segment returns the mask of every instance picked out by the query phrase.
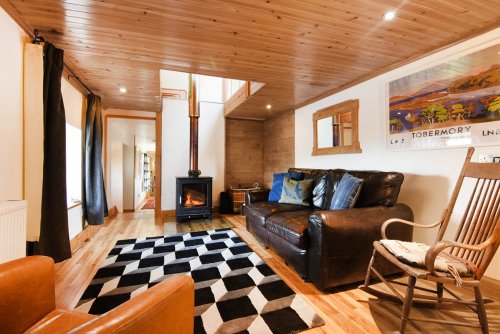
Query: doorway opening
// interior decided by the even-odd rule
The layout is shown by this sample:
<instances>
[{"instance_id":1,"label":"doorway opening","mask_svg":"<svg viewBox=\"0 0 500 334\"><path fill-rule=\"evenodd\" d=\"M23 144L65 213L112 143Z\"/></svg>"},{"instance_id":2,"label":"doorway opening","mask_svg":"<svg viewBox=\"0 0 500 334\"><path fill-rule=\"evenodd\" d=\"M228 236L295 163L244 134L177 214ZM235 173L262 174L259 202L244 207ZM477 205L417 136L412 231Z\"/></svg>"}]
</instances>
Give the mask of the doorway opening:
<instances>
[{"instance_id":1,"label":"doorway opening","mask_svg":"<svg viewBox=\"0 0 500 334\"><path fill-rule=\"evenodd\" d=\"M105 133L106 141L105 155L106 187L107 197L111 207L115 206L118 212L132 212L142 210L155 210L157 199L155 195L158 187L156 161L156 117L148 117L113 115L107 114L105 118Z\"/></svg>"}]
</instances>

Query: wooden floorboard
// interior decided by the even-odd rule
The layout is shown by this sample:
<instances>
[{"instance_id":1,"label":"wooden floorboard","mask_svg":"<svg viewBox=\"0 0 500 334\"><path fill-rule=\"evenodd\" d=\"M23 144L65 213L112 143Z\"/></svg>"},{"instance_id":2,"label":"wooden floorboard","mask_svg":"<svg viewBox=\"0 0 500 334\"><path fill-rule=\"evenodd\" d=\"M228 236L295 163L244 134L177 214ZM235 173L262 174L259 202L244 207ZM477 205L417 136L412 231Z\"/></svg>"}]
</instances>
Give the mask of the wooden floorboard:
<instances>
[{"instance_id":1,"label":"wooden floorboard","mask_svg":"<svg viewBox=\"0 0 500 334\"><path fill-rule=\"evenodd\" d=\"M117 240L124 239L212 229L227 227L233 227L235 231L293 290L302 296L325 320L326 325L306 332L308 334L333 333L392 333L398 329L400 306L385 301L381 301L355 287L356 285L336 289L327 293L320 291L311 283L306 283L276 255L272 251L261 246L245 228L245 217L237 215L226 215L221 218L216 216L212 221L200 220L178 224L171 218L154 218L154 213L150 211L120 214L100 227L93 227L98 229L73 255L71 259L56 265L56 303L59 308L74 308L97 270ZM495 301L486 305L490 327L490 333L500 333L500 281L485 278L481 286L484 297ZM466 309L458 311L414 308L411 315L415 317L453 320L458 321L477 321L475 315ZM406 333L480 333L479 329L460 327L454 327L436 324L409 322ZM473 293L464 294L462 290L455 289L462 297L471 298Z\"/></svg>"}]
</instances>

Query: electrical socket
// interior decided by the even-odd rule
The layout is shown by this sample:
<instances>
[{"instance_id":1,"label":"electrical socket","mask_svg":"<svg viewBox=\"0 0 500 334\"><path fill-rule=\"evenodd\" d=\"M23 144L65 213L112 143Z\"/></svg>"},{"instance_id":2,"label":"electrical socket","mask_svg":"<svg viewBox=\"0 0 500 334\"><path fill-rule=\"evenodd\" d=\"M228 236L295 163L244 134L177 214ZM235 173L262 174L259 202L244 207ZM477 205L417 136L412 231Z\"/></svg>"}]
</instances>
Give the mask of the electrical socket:
<instances>
[{"instance_id":1,"label":"electrical socket","mask_svg":"<svg viewBox=\"0 0 500 334\"><path fill-rule=\"evenodd\" d=\"M478 157L478 162L485 163L489 163L493 162L494 155L492 154L479 154Z\"/></svg>"}]
</instances>

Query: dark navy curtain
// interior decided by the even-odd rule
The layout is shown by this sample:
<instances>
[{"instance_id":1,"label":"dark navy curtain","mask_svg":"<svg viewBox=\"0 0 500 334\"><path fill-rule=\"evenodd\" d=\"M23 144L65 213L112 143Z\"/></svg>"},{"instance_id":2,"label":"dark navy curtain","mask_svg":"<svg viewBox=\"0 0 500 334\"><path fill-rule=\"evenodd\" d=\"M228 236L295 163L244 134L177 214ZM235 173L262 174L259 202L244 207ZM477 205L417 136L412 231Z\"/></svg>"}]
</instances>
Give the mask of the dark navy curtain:
<instances>
[{"instance_id":1,"label":"dark navy curtain","mask_svg":"<svg viewBox=\"0 0 500 334\"><path fill-rule=\"evenodd\" d=\"M65 112L61 90L61 79L63 68L63 50L58 49L48 42L44 47L44 82L43 92L44 114L44 154L40 236L37 253L52 257L56 263L71 257L71 253L68 226L66 186L66 131Z\"/></svg>"},{"instance_id":2,"label":"dark navy curtain","mask_svg":"<svg viewBox=\"0 0 500 334\"><path fill-rule=\"evenodd\" d=\"M83 162L84 167L83 176L83 200L84 216L90 225L99 225L103 223L105 218L108 214L108 210L105 192L102 164L102 150L103 126L101 104L101 98L90 93L87 97L87 104L84 143L85 144Z\"/></svg>"}]
</instances>

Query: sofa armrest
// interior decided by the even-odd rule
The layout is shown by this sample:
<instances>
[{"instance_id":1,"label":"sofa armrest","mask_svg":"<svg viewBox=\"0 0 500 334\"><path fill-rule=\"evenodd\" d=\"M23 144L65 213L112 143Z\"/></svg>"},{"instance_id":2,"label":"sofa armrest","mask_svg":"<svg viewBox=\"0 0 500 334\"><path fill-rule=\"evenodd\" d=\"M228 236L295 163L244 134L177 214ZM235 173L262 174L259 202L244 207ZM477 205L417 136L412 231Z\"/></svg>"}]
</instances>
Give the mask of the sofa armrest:
<instances>
[{"instance_id":1,"label":"sofa armrest","mask_svg":"<svg viewBox=\"0 0 500 334\"><path fill-rule=\"evenodd\" d=\"M54 263L51 258L43 256L30 256L0 264L0 333L22 333L46 315L55 309Z\"/></svg>"},{"instance_id":2,"label":"sofa armrest","mask_svg":"<svg viewBox=\"0 0 500 334\"><path fill-rule=\"evenodd\" d=\"M189 275L175 275L164 280L133 298L91 321L74 329L71 333L168 333L191 334L194 332L194 281Z\"/></svg>"},{"instance_id":3,"label":"sofa armrest","mask_svg":"<svg viewBox=\"0 0 500 334\"><path fill-rule=\"evenodd\" d=\"M413 221L413 212L406 204L397 204L392 207L381 206L332 211L319 211L310 216L308 229L310 246L309 251L309 269L310 279L319 287L323 289L333 286L356 282L364 278L373 250L373 242L381 239L381 228L386 219L397 218ZM387 232L389 238L410 241L412 237L413 230L411 226L399 224L390 227Z\"/></svg>"},{"instance_id":4,"label":"sofa armrest","mask_svg":"<svg viewBox=\"0 0 500 334\"><path fill-rule=\"evenodd\" d=\"M269 194L270 190L268 189L261 189L263 190L259 190L246 192L245 204L248 205L256 202L267 201L269 197Z\"/></svg>"}]
</instances>

